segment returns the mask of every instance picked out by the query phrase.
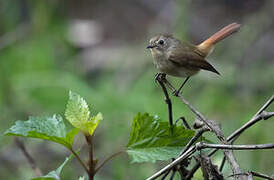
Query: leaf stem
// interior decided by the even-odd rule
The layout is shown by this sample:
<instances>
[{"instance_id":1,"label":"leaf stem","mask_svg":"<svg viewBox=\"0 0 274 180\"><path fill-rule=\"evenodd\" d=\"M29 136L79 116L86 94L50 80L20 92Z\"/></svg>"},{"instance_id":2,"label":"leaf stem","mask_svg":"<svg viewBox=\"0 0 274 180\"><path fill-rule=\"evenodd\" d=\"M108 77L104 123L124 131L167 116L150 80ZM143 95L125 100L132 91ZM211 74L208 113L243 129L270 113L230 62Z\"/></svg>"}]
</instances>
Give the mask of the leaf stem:
<instances>
[{"instance_id":1,"label":"leaf stem","mask_svg":"<svg viewBox=\"0 0 274 180\"><path fill-rule=\"evenodd\" d=\"M119 151L113 154L106 159L95 169L94 173L97 173L108 161L117 156L126 151L122 150L120 151Z\"/></svg>"},{"instance_id":2,"label":"leaf stem","mask_svg":"<svg viewBox=\"0 0 274 180\"><path fill-rule=\"evenodd\" d=\"M89 171L86 165L85 164L78 155L72 148L69 148L69 149L79 162L81 165L85 170L88 175L89 173Z\"/></svg>"}]
</instances>

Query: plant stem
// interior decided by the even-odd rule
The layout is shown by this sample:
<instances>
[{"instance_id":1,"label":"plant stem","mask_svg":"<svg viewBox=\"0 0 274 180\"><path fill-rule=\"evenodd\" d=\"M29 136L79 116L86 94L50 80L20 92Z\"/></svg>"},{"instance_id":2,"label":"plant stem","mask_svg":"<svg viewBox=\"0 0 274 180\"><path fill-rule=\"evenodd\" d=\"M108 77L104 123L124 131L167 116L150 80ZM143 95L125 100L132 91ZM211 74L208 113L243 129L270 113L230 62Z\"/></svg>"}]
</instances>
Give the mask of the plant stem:
<instances>
[{"instance_id":1,"label":"plant stem","mask_svg":"<svg viewBox=\"0 0 274 180\"><path fill-rule=\"evenodd\" d=\"M69 149L79 162L81 165L85 170L88 175L89 173L89 171L87 167L84 163L80 158L76 152L71 148L69 148Z\"/></svg>"},{"instance_id":2,"label":"plant stem","mask_svg":"<svg viewBox=\"0 0 274 180\"><path fill-rule=\"evenodd\" d=\"M88 172L89 170L88 177L89 175L89 180L94 180L95 172L95 165L93 157L94 156L93 145L93 135L85 135L86 140L89 148L89 168Z\"/></svg>"},{"instance_id":3,"label":"plant stem","mask_svg":"<svg viewBox=\"0 0 274 180\"><path fill-rule=\"evenodd\" d=\"M113 154L106 159L95 169L94 173L96 173L110 160L120 154L124 152L124 150L120 150L122 151L119 151Z\"/></svg>"}]
</instances>

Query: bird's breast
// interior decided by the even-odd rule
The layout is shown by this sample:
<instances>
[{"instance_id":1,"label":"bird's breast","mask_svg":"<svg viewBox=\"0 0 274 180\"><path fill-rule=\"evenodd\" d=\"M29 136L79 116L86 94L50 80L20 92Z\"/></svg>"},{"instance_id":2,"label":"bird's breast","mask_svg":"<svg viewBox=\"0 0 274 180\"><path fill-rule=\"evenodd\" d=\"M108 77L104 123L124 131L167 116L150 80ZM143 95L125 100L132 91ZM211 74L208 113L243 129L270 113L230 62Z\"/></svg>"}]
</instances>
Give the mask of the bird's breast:
<instances>
[{"instance_id":1,"label":"bird's breast","mask_svg":"<svg viewBox=\"0 0 274 180\"><path fill-rule=\"evenodd\" d=\"M159 71L167 74L172 76L181 77L188 77L193 75L199 72L199 70L191 70L185 67L179 66L168 60L168 56L166 54L159 52L151 51L154 61L154 63L156 67Z\"/></svg>"}]
</instances>

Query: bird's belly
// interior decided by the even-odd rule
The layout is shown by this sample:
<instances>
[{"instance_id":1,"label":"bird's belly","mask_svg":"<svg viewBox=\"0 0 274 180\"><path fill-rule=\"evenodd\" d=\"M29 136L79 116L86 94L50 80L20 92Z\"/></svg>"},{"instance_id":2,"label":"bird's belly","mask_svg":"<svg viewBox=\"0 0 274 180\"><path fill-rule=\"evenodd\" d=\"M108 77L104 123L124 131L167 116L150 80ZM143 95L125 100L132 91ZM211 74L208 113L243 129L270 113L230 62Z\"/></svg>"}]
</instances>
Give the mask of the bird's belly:
<instances>
[{"instance_id":1,"label":"bird's belly","mask_svg":"<svg viewBox=\"0 0 274 180\"><path fill-rule=\"evenodd\" d=\"M158 60L155 64L158 70L169 75L177 77L189 77L199 72L199 70L197 69L191 69L191 70L181 66L179 67L177 66L173 63L167 60L164 60L162 61L158 59Z\"/></svg>"}]
</instances>

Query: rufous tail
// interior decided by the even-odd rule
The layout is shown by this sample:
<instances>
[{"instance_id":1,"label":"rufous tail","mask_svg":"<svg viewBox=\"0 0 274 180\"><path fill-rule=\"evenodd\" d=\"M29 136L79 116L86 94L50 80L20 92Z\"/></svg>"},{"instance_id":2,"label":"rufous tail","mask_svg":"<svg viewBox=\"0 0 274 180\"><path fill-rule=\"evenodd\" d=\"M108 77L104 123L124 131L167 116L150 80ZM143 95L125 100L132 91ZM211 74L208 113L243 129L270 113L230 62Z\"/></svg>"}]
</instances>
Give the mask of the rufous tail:
<instances>
[{"instance_id":1,"label":"rufous tail","mask_svg":"<svg viewBox=\"0 0 274 180\"><path fill-rule=\"evenodd\" d=\"M225 38L236 32L240 29L240 24L236 23L233 23L226 26L219 31L217 32L197 46L197 47L199 50L200 51L207 56L208 55L211 53L214 48L214 45Z\"/></svg>"}]
</instances>

